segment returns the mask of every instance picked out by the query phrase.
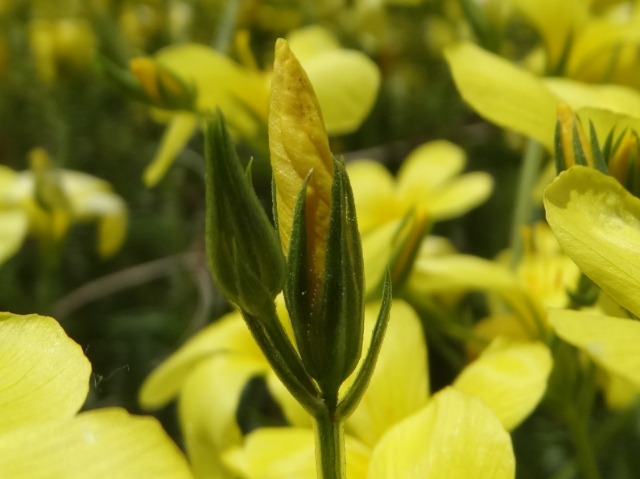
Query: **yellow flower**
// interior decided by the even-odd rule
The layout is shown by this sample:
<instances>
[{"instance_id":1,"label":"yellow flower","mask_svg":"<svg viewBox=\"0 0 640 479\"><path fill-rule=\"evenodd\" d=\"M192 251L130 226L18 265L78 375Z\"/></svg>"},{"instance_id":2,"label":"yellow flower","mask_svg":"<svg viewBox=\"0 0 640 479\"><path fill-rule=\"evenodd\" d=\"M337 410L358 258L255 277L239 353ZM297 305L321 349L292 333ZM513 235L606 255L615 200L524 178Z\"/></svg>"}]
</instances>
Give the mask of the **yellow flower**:
<instances>
[{"instance_id":1,"label":"yellow flower","mask_svg":"<svg viewBox=\"0 0 640 479\"><path fill-rule=\"evenodd\" d=\"M466 369L455 384L429 398L426 348L419 319L408 305L398 300L394 304L385 340L370 385L357 409L345 423L348 478L411 477L514 477L514 466L509 437L504 428L512 428L531 412L544 392L551 362L547 349L542 344L497 346ZM272 390L279 399L294 428L260 429L248 435L243 446L225 453L225 460L243 479L271 476L309 478L315 477L312 433L298 407L272 386ZM368 333L371 328L375 306L368 309Z\"/></svg>"},{"instance_id":2,"label":"yellow flower","mask_svg":"<svg viewBox=\"0 0 640 479\"><path fill-rule=\"evenodd\" d=\"M0 228L0 263L17 252L28 232L45 242L56 243L63 239L71 223L97 220L99 224L98 237L98 251L104 257L114 254L120 247L125 237L127 221L127 211L124 201L112 191L108 183L90 175L72 170L58 170L52 166L45 150L35 149L30 153L31 171L16 172L8 167L0 166L0 214L3 218Z\"/></svg>"},{"instance_id":3,"label":"yellow flower","mask_svg":"<svg viewBox=\"0 0 640 479\"><path fill-rule=\"evenodd\" d=\"M141 404L148 408L159 408L178 396L181 424L190 460L198 477L234 477L217 456L225 450L235 451L225 456L227 465L251 478L258 470L268 476L267 472L279 477L295 471L297 477L315 477L314 449L310 418L271 371L238 313L231 313L193 337L146 380L140 393ZM412 309L404 302L395 300L387 332L371 382L358 407L346 423L347 470L350 477L366 477L369 462L388 433L398 427L400 431L413 426L399 426L406 422L416 424L427 434L434 434L433 447L442 440L460 443L460 437L471 438L469 446L460 451L459 464L477 464L479 476L486 465L483 461L498 460L508 465L513 460L503 427L515 428L533 409L544 392L551 362L546 348L538 343L519 344L496 343L465 370L453 386L465 394L452 391L429 399L427 355L421 324ZM253 376L266 376L269 389L294 428L261 429L243 439L235 419L240 395L247 381ZM421 461L437 449L413 448L415 436L408 436L406 446L411 452L408 461ZM367 344L378 312L378 304L365 307L365 344ZM476 451L472 443L477 440L497 441L495 455ZM393 439L376 461L395 461ZM280 300L278 314L287 325L286 312ZM428 424L435 416L440 424L435 430ZM447 468L457 461L447 461L437 467ZM456 405L450 410L445 406L450 400ZM445 430L458 428L455 433Z\"/></svg>"},{"instance_id":4,"label":"yellow flower","mask_svg":"<svg viewBox=\"0 0 640 479\"><path fill-rule=\"evenodd\" d=\"M473 329L473 334L480 340L488 341L501 336L520 341L546 340L549 332L548 309L567 306L570 300L569 292L575 290L580 271L570 258L564 254L548 227L540 222L524 230L524 250L521 260L511 269L512 258L509 250L502 253L493 261L473 256L453 253L435 256L419 253L412 272L407 282L407 294L413 298L422 298L444 293L476 291L488 293L490 315L480 320Z\"/></svg>"},{"instance_id":5,"label":"yellow flower","mask_svg":"<svg viewBox=\"0 0 640 479\"><path fill-rule=\"evenodd\" d=\"M640 252L640 200L632 195L613 178L590 168L575 166L560 175L545 191L545 207L548 221L564 251L573 259L583 272L614 300L634 315L640 314L640 302L638 294L640 286L640 276L637 266L637 259ZM578 311L558 310L550 312L550 322L560 337L585 352L599 366L631 383L636 389L640 388L640 353L637 347L640 336L640 323L634 320Z\"/></svg>"},{"instance_id":6,"label":"yellow flower","mask_svg":"<svg viewBox=\"0 0 640 479\"><path fill-rule=\"evenodd\" d=\"M54 477L74 478L101 477L137 478L142 477L167 478L190 478L191 474L184 458L176 446L171 442L155 419L132 416L119 407L78 413L88 393L91 367L80 346L68 338L57 322L51 318L35 315L20 316L9 313L0 313L0 336L2 340L0 359L0 401L2 408L0 419L0 469L4 476L13 478Z\"/></svg>"},{"instance_id":7,"label":"yellow flower","mask_svg":"<svg viewBox=\"0 0 640 479\"><path fill-rule=\"evenodd\" d=\"M585 0L570 0L559 2L552 0L514 0L515 8L531 23L541 36L546 53L546 70L550 72L579 80L597 82L607 79L613 83L640 85L628 72L633 63L637 63L634 50L640 45L640 18L629 14L629 9L613 8L605 13L595 13L593 2Z\"/></svg>"},{"instance_id":8,"label":"yellow flower","mask_svg":"<svg viewBox=\"0 0 640 479\"><path fill-rule=\"evenodd\" d=\"M632 89L617 85L591 85L561 78L541 78L469 43L460 43L447 49L446 56L458 89L462 97L481 115L493 123L535 139L544 145L549 151L553 151L558 103L566 103L580 114L580 110L587 107L599 108L634 117L640 117L640 93Z\"/></svg>"},{"instance_id":9,"label":"yellow flower","mask_svg":"<svg viewBox=\"0 0 640 479\"><path fill-rule=\"evenodd\" d=\"M195 90L195 103L193 110L163 111L155 115L159 119L168 119L169 124L155 157L144 173L145 184L152 187L159 181L197 128L199 115L218 107L222 109L228 122L237 134L253 142L261 142L268 115L270 75L235 63L228 58L203 45L186 44L169 46L157 52L153 59L134 59L131 67L148 95L153 98L157 93L158 80L153 75L162 74L166 79L172 74L185 85ZM311 80L324 113L324 117L329 134L343 134L351 132L358 128L373 106L379 86L380 75L375 64L362 53L341 48L333 36L321 27L310 27L290 33L291 48L298 54ZM150 67L150 63L156 63L156 68Z\"/></svg>"},{"instance_id":10,"label":"yellow flower","mask_svg":"<svg viewBox=\"0 0 640 479\"><path fill-rule=\"evenodd\" d=\"M411 152L401 166L396 178L379 162L368 160L357 160L349 164L347 168L353 189L362 241L368 290L376 288L390 262L392 270L392 278L398 280L412 261L412 256L432 223L461 215L484 202L491 193L493 185L492 177L484 172L474 172L460 175L466 165L465 151L448 141L433 141L421 145Z\"/></svg>"}]
</instances>

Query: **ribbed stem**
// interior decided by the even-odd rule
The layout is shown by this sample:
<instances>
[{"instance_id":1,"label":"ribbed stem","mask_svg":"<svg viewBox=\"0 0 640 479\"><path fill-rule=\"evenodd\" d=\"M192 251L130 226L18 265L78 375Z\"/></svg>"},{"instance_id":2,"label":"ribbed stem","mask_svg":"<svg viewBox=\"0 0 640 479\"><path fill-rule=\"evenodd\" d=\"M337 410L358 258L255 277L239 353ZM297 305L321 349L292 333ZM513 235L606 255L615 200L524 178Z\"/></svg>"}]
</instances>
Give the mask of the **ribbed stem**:
<instances>
[{"instance_id":1,"label":"ribbed stem","mask_svg":"<svg viewBox=\"0 0 640 479\"><path fill-rule=\"evenodd\" d=\"M338 420L327 408L323 408L315 414L313 422L315 435L316 458L318 479L346 479L346 464L344 448L344 430L342 420Z\"/></svg>"},{"instance_id":2,"label":"ribbed stem","mask_svg":"<svg viewBox=\"0 0 640 479\"><path fill-rule=\"evenodd\" d=\"M523 244L521 227L530 223L532 210L532 199L533 189L539 177L540 168L545 152L541 144L535 140L529 140L525 149L519 177L515 207L513 212L510 243L511 245L511 267L513 268L517 265L521 258L523 253Z\"/></svg>"}]
</instances>

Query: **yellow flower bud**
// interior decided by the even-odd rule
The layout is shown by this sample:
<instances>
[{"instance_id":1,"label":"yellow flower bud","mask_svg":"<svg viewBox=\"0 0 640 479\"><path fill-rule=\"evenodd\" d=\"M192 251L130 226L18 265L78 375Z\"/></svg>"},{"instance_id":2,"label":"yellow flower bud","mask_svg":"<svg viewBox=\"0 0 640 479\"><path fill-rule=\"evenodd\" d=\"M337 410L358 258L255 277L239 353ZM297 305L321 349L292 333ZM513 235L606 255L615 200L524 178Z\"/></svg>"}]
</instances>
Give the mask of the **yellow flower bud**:
<instances>
[{"instance_id":1,"label":"yellow flower bud","mask_svg":"<svg viewBox=\"0 0 640 479\"><path fill-rule=\"evenodd\" d=\"M319 105L309 78L290 49L286 40L279 39L276 44L269 118L269 143L271 155L271 162L275 184L279 234L284 253L288 256L297 197L308 175L310 174L306 195L306 222L308 258L313 258L309 265L310 278L316 278L318 284L323 275L330 214L333 173L333 156L330 150L327 135Z\"/></svg>"}]
</instances>

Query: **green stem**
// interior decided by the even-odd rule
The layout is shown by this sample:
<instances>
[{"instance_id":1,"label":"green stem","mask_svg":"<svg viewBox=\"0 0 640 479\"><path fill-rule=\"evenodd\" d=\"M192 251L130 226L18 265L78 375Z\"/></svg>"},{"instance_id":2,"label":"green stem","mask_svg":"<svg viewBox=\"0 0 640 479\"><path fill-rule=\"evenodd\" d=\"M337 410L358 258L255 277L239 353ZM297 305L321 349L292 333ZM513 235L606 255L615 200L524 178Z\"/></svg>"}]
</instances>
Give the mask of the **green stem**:
<instances>
[{"instance_id":1,"label":"green stem","mask_svg":"<svg viewBox=\"0 0 640 479\"><path fill-rule=\"evenodd\" d=\"M544 155L544 149L540 143L530 138L525 149L518 184L515 207L513 214L511 230L511 269L515 268L522 256L523 252L523 244L521 226L530 223L531 219L533 187L538 179L541 165Z\"/></svg>"},{"instance_id":2,"label":"green stem","mask_svg":"<svg viewBox=\"0 0 640 479\"><path fill-rule=\"evenodd\" d=\"M346 465L344 447L344 441L343 422L326 408L322 408L315 413L313 422L314 426L317 470L317 479L346 479L345 469Z\"/></svg>"},{"instance_id":3,"label":"green stem","mask_svg":"<svg viewBox=\"0 0 640 479\"><path fill-rule=\"evenodd\" d=\"M589 439L588 430L587 425L584 420L580 417L575 409L567 407L564 415L567 423L575 450L578 466L582 472L584 479L602 479L599 471L593 447Z\"/></svg>"}]
</instances>

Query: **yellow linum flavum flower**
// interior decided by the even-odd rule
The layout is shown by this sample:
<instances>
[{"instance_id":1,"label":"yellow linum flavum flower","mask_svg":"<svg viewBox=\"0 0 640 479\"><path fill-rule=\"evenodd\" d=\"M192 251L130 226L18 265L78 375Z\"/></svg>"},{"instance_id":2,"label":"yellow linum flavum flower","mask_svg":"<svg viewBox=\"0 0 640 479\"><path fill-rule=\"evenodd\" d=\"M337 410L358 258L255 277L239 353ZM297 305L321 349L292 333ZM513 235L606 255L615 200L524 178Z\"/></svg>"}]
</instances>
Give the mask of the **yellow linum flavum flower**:
<instances>
[{"instance_id":1,"label":"yellow linum flavum flower","mask_svg":"<svg viewBox=\"0 0 640 479\"><path fill-rule=\"evenodd\" d=\"M190 460L199 477L255 477L268 477L268 473L289 473L299 477L315 477L313 434L309 417L278 380L255 345L238 312L231 314L201 332L187 343L147 379L139 396L144 406L158 408L179 395L180 420ZM419 319L410 307L400 300L396 300L377 364L369 386L355 412L346 421L347 470L352 478L366 477L370 456L377 451L377 445L394 427L430 405L426 348ZM505 348L505 358L518 358L518 365L530 365L539 359L540 367L519 367L517 380L504 372L504 365L494 358L480 370L495 378L491 384L504 392L503 404L521 403L519 421L530 412L529 408L541 394L542 381L536 380L545 366L545 359L535 346L525 345L522 350ZM281 406L293 428L259 429L245 438L242 443L235 416L241 390L248 379L256 375L266 375L268 387ZM500 438L505 433L497 418L487 408L473 408L476 420L490 422ZM371 304L365 308L365 345L376 321L379 305ZM510 464L510 444L500 444L497 451L482 452ZM469 387L468 393L482 397L487 389ZM287 316L282 302L278 302L280 318ZM464 394L463 403L478 401ZM467 435L462 436L450 437L451 441L459 441ZM479 452L470 450L466 452L472 456ZM464 423L471 420L471 416L465 416ZM225 451L222 464L219 455ZM461 459L459 466L464 467L465 461ZM466 427L473 429L471 421Z\"/></svg>"},{"instance_id":2,"label":"yellow linum flavum flower","mask_svg":"<svg viewBox=\"0 0 640 479\"><path fill-rule=\"evenodd\" d=\"M463 214L484 202L491 193L493 182L491 176L483 172L461 174L466 164L466 159L463 149L447 141L434 141L423 144L411 152L402 165L395 180L387 169L378 162L366 160L357 160L349 164L347 169L352 183L361 233L365 235L373 229L389 221L403 218L408 211L415 208L420 216L424 215L432 222L449 219Z\"/></svg>"},{"instance_id":3,"label":"yellow linum flavum flower","mask_svg":"<svg viewBox=\"0 0 640 479\"><path fill-rule=\"evenodd\" d=\"M446 57L458 89L463 99L473 107L478 113L492 122L537 140L552 152L554 145L554 132L557 116L557 105L562 101L577 111L585 107L601 108L629 116L640 116L640 94L633 89L616 85L590 85L571 80L556 78L541 78L510 63L510 62L469 43L460 43L446 49Z\"/></svg>"},{"instance_id":4,"label":"yellow linum flavum flower","mask_svg":"<svg viewBox=\"0 0 640 479\"><path fill-rule=\"evenodd\" d=\"M640 43L640 33L638 19L621 9L611 9L609 13L595 13L592 2L581 0L570 0L562 2L556 2L552 0L514 0L514 6L534 27L540 35L546 50L546 71L585 81L601 82L605 77L621 83L638 83L632 78L624 78L623 74L628 68L633 56L629 56Z\"/></svg>"},{"instance_id":5,"label":"yellow linum flavum flower","mask_svg":"<svg viewBox=\"0 0 640 479\"><path fill-rule=\"evenodd\" d=\"M548 226L541 221L532 226L523 228L524 241L523 242L524 250L522 258L515 268L515 273L519 283L538 304L542 305L543 310L565 306L569 301L568 291L575 289L579 276L579 269L571 259L562 250L555 237ZM509 250L499 255L499 259L506 267L511 261L511 254Z\"/></svg>"},{"instance_id":6,"label":"yellow linum flavum flower","mask_svg":"<svg viewBox=\"0 0 640 479\"><path fill-rule=\"evenodd\" d=\"M392 278L398 283L411 267L415 253L430 225L438 221L452 218L463 214L484 202L491 193L493 185L492 176L483 172L461 174L467 161L462 149L448 141L433 141L421 145L411 152L402 165L396 178L379 162L367 160L357 160L349 164L347 168L352 185L362 240L368 291L375 291L388 266L391 266Z\"/></svg>"},{"instance_id":7,"label":"yellow linum flavum flower","mask_svg":"<svg viewBox=\"0 0 640 479\"><path fill-rule=\"evenodd\" d=\"M548 221L562 248L573 260L581 270L617 302L635 314L640 312L640 299L637 294L640 287L640 274L636 260L640 251L640 201L628 192L613 178L590 168L576 166L562 173L545 191L545 208Z\"/></svg>"},{"instance_id":8,"label":"yellow linum flavum flower","mask_svg":"<svg viewBox=\"0 0 640 479\"><path fill-rule=\"evenodd\" d=\"M640 314L640 304L637 293L640 283L640 271L637 266L637 258L640 251L640 200L632 195L613 178L588 167L576 166L560 174L545 192L545 207L548 221L565 252L572 258L584 273L615 301L635 315ZM574 311L559 310L551 312L550 321L558 336L582 350L599 366L631 383L636 389L640 387L640 355L636 346L640 335L640 323L629 319Z\"/></svg>"},{"instance_id":9,"label":"yellow linum flavum flower","mask_svg":"<svg viewBox=\"0 0 640 479\"><path fill-rule=\"evenodd\" d=\"M113 193L109 184L102 180L87 174L70 170L59 170L51 165L48 155L41 148L31 151L31 171L16 172L7 167L0 167L0 184L3 188L0 194L0 212L9 220L0 224L0 237L3 245L0 251L0 259L11 255L29 232L44 242L58 243L64 236L71 224L75 222L98 221L98 251L104 258L116 253L124 240L127 224L127 212L125 203L120 197Z\"/></svg>"},{"instance_id":10,"label":"yellow linum flavum flower","mask_svg":"<svg viewBox=\"0 0 640 479\"><path fill-rule=\"evenodd\" d=\"M20 316L9 313L0 313L0 402L3 412L0 418L0 469L3 475L17 479L39 477L63 477L71 479L99 476L130 478L146 477L169 478L192 478L186 461L176 446L171 442L155 419L136 417L119 408L96 410L77 414L88 393L91 367L81 348L67 336L57 322L51 318L35 315Z\"/></svg>"},{"instance_id":11,"label":"yellow linum flavum flower","mask_svg":"<svg viewBox=\"0 0 640 479\"><path fill-rule=\"evenodd\" d=\"M550 364L549 354L542 345L532 344L498 346L468 367L474 369L461 379L461 388L448 388L429 398L428 392L426 350L419 320L411 307L399 300L395 300L386 336L370 385L356 411L345 423L347 467L351 478L403 477L514 477L514 460L509 436L498 417L514 426L528 415L544 393ZM281 403L293 428L260 429L248 435L242 447L233 448L223 456L226 464L243 478L259 478L286 472L291 477L313 477L313 435L299 413L290 414L297 407L281 388L270 388ZM372 328L376 307L372 304L367 310L367 332ZM505 396L497 400L488 390L494 387ZM268 454L259 445L268 448Z\"/></svg>"},{"instance_id":12,"label":"yellow linum flavum flower","mask_svg":"<svg viewBox=\"0 0 640 479\"><path fill-rule=\"evenodd\" d=\"M160 92L158 86L165 86L168 97L172 90L178 99L187 97L187 90L192 89L194 104L192 109L156 112L156 119L170 122L169 128L155 157L145 172L144 179L147 186L153 186L159 181L197 128L199 115L220 107L235 133L246 139L256 141L268 120L270 73L246 67L203 45L184 44L169 46L156 53L153 58L133 59L131 66L147 94L154 99ZM291 49L300 55L323 110L327 130L330 135L347 134L357 129L371 110L379 88L380 74L374 63L361 52L342 48L328 31L319 27L310 27L290 32ZM183 85L178 89L176 81Z\"/></svg>"},{"instance_id":13,"label":"yellow linum flavum flower","mask_svg":"<svg viewBox=\"0 0 640 479\"><path fill-rule=\"evenodd\" d=\"M307 75L285 40L277 40L272 84L273 88L270 103L269 126L269 146L275 187L279 235L285 256L288 256L296 202L301 189L309 175L306 193L306 221L309 258L314 258L311 267L316 271L315 276L322 277L330 213L333 176L333 156L329 148L328 140L319 104Z\"/></svg>"}]
</instances>

